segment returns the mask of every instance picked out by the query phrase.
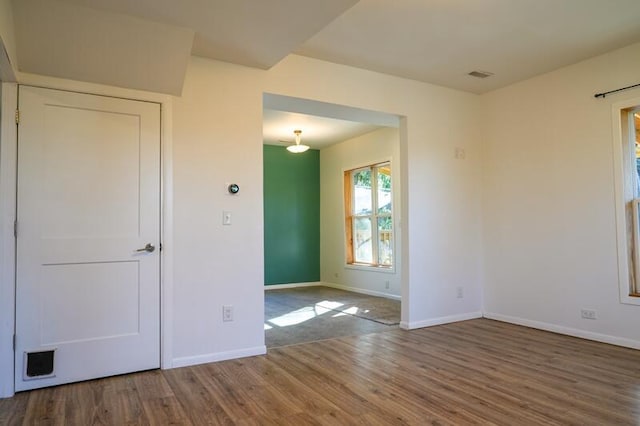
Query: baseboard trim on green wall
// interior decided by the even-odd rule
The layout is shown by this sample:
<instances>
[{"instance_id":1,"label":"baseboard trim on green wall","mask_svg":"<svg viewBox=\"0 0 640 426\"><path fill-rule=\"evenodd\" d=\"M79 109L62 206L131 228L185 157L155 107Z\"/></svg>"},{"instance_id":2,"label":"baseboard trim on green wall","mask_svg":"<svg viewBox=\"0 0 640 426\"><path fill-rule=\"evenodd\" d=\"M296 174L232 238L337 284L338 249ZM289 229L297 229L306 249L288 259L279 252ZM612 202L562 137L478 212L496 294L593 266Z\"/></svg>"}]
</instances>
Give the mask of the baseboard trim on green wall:
<instances>
[{"instance_id":1,"label":"baseboard trim on green wall","mask_svg":"<svg viewBox=\"0 0 640 426\"><path fill-rule=\"evenodd\" d=\"M395 300L401 300L401 296L377 291L342 285L334 283L317 281L319 282L311 282L293 283L283 284L265 285L264 287L265 291L301 287L323 286L358 293L374 296L387 298Z\"/></svg>"},{"instance_id":2,"label":"baseboard trim on green wall","mask_svg":"<svg viewBox=\"0 0 640 426\"><path fill-rule=\"evenodd\" d=\"M291 288L302 287L321 286L325 284L321 282L302 282L300 283L277 284L267 285L265 285L264 288L266 290L273 290Z\"/></svg>"}]
</instances>

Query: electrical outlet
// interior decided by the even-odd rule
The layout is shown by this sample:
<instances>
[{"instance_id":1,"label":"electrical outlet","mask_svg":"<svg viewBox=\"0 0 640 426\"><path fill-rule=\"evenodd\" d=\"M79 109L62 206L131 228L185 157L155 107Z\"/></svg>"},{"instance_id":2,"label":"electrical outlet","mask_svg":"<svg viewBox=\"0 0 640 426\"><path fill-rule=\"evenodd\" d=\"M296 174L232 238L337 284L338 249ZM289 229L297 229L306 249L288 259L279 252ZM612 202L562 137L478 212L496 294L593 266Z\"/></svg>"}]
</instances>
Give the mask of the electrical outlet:
<instances>
[{"instance_id":1,"label":"electrical outlet","mask_svg":"<svg viewBox=\"0 0 640 426\"><path fill-rule=\"evenodd\" d=\"M385 289L389 289L390 287L390 282L391 281L387 280L385 282Z\"/></svg>"},{"instance_id":2,"label":"electrical outlet","mask_svg":"<svg viewBox=\"0 0 640 426\"><path fill-rule=\"evenodd\" d=\"M458 287L457 288L457 298L462 298L464 297L463 288L464 287L460 286Z\"/></svg>"},{"instance_id":3,"label":"electrical outlet","mask_svg":"<svg viewBox=\"0 0 640 426\"><path fill-rule=\"evenodd\" d=\"M596 311L594 310L585 309L581 309L581 317L584 319L596 320L597 318Z\"/></svg>"},{"instance_id":4,"label":"electrical outlet","mask_svg":"<svg viewBox=\"0 0 640 426\"><path fill-rule=\"evenodd\" d=\"M233 321L233 306L229 305L225 305L224 307L223 305L223 322L228 322Z\"/></svg>"}]
</instances>

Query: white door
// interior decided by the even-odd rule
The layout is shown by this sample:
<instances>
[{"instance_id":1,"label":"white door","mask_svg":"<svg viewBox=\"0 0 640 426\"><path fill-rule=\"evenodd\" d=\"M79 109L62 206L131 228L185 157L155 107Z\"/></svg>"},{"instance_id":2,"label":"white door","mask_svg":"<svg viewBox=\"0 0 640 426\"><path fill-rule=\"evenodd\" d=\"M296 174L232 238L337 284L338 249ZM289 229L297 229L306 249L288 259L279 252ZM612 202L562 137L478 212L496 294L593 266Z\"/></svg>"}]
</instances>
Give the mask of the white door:
<instances>
[{"instance_id":1,"label":"white door","mask_svg":"<svg viewBox=\"0 0 640 426\"><path fill-rule=\"evenodd\" d=\"M16 391L25 390L159 367L160 341L159 301L160 157L160 104L23 86L19 87L17 249L15 383Z\"/></svg>"}]
</instances>

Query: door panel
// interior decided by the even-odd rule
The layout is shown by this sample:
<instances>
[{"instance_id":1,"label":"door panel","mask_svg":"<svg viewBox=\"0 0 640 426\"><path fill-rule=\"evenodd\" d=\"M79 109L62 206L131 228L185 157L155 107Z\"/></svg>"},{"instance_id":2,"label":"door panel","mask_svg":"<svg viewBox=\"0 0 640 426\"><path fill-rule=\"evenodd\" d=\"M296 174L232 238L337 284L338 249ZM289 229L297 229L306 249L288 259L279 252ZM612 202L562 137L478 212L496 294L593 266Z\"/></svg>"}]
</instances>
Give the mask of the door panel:
<instances>
[{"instance_id":1,"label":"door panel","mask_svg":"<svg viewBox=\"0 0 640 426\"><path fill-rule=\"evenodd\" d=\"M18 216L16 311L16 386L17 391L159 367L159 251L136 251L149 243L159 247L160 210L160 113L158 104L23 86L19 86L20 119L18 134ZM54 351L53 374L33 374L38 357L26 355L50 350Z\"/></svg>"},{"instance_id":2,"label":"door panel","mask_svg":"<svg viewBox=\"0 0 640 426\"><path fill-rule=\"evenodd\" d=\"M42 195L50 213L43 218L42 233L43 238L99 238L119 236L136 236L139 231L139 180L140 142L138 136L140 122L138 116L47 105L44 127L52 134L66 137L49 138L43 148L43 178ZM76 122L85 123L84 127L74 129L73 137L69 137L68 125ZM98 129L109 129L108 133L97 130Z\"/></svg>"},{"instance_id":3,"label":"door panel","mask_svg":"<svg viewBox=\"0 0 640 426\"><path fill-rule=\"evenodd\" d=\"M41 282L40 293L42 300L47 301L41 308L41 344L48 346L93 339L106 339L139 333L138 309L140 286L138 280L139 269L137 262L117 262L115 263L90 263L46 265L43 269L43 274L47 277L45 282ZM118 312L118 316L111 316L113 312Z\"/></svg>"}]
</instances>

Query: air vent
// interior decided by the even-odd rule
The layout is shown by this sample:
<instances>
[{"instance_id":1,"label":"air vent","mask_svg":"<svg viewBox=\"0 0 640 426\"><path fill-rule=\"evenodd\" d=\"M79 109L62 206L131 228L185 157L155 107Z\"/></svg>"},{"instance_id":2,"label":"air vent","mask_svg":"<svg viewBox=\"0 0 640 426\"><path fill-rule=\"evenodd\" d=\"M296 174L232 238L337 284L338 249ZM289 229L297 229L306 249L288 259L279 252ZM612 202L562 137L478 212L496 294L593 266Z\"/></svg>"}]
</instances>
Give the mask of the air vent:
<instances>
[{"instance_id":1,"label":"air vent","mask_svg":"<svg viewBox=\"0 0 640 426\"><path fill-rule=\"evenodd\" d=\"M476 71L469 72L468 75L478 78L484 79L493 75L494 74L489 72L483 71Z\"/></svg>"}]
</instances>

